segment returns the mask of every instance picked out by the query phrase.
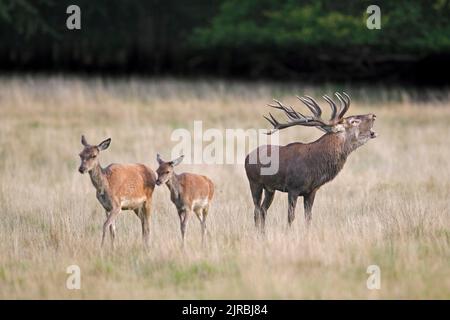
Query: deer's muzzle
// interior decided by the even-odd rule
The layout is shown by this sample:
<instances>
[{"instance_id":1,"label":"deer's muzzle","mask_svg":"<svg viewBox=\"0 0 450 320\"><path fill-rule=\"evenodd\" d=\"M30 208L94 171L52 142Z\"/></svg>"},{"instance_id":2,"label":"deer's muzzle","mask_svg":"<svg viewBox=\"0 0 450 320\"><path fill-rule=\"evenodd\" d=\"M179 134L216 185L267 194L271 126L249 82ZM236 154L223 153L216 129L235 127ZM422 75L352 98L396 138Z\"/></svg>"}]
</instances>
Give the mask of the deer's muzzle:
<instances>
[{"instance_id":1,"label":"deer's muzzle","mask_svg":"<svg viewBox=\"0 0 450 320\"><path fill-rule=\"evenodd\" d=\"M371 114L372 118L372 127L370 131L370 138L372 138L372 139L377 137L378 135L373 129L373 125L376 118L376 115L375 114Z\"/></svg>"}]
</instances>

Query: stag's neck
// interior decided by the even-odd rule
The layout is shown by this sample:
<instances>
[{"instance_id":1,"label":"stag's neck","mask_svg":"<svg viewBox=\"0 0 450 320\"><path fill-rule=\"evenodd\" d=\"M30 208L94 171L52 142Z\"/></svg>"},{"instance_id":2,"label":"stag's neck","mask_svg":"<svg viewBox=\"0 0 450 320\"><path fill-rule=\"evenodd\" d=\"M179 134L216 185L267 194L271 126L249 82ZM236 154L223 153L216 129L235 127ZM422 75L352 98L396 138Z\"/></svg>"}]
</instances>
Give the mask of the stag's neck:
<instances>
[{"instance_id":1,"label":"stag's neck","mask_svg":"<svg viewBox=\"0 0 450 320\"><path fill-rule=\"evenodd\" d=\"M108 181L106 177L106 175L103 168L102 168L100 164L97 164L93 169L89 171L89 176L90 174L91 181L98 193L103 194L108 188Z\"/></svg>"},{"instance_id":2,"label":"stag's neck","mask_svg":"<svg viewBox=\"0 0 450 320\"><path fill-rule=\"evenodd\" d=\"M332 156L336 159L346 159L352 151L350 144L348 143L344 133L330 133L332 134L327 134L322 137L319 141L325 145L322 150L326 150L327 153Z\"/></svg>"},{"instance_id":3,"label":"stag's neck","mask_svg":"<svg viewBox=\"0 0 450 320\"><path fill-rule=\"evenodd\" d=\"M325 172L329 173L331 179L335 177L343 167L349 154L350 154L352 150L346 140L344 135L337 133L338 134L333 133L331 134L327 134L321 137L316 143L316 150L320 156L315 158L315 159L319 158L323 161L318 161L319 165L318 168L321 172Z\"/></svg>"},{"instance_id":4,"label":"stag's neck","mask_svg":"<svg viewBox=\"0 0 450 320\"><path fill-rule=\"evenodd\" d=\"M179 176L176 174L174 172L170 179L166 182L166 184L169 189L171 193L171 198L174 202L174 199L178 199L180 198L181 190L181 185L179 180Z\"/></svg>"}]
</instances>

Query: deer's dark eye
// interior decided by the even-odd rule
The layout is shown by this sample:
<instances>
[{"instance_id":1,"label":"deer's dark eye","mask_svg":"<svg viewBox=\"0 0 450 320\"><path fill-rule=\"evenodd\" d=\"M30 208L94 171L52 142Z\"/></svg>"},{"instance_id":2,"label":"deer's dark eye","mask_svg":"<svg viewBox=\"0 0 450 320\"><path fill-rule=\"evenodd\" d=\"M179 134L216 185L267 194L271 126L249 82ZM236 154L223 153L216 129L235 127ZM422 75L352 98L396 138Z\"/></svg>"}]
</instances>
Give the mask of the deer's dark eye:
<instances>
[{"instance_id":1,"label":"deer's dark eye","mask_svg":"<svg viewBox=\"0 0 450 320\"><path fill-rule=\"evenodd\" d=\"M169 174L171 172L167 171L166 170L165 174Z\"/></svg>"}]
</instances>

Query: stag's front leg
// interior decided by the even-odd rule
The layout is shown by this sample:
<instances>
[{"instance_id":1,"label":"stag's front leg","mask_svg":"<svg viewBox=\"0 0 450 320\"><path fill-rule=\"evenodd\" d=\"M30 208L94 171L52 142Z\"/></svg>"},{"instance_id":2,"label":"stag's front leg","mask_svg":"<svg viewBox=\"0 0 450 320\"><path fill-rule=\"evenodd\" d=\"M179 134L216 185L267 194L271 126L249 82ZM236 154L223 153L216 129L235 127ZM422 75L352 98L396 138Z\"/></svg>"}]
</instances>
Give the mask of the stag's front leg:
<instances>
[{"instance_id":1,"label":"stag's front leg","mask_svg":"<svg viewBox=\"0 0 450 320\"><path fill-rule=\"evenodd\" d=\"M309 227L312 219L312 209L315 197L316 191L315 189L314 191L304 196L304 211L306 223L307 227Z\"/></svg>"},{"instance_id":2,"label":"stag's front leg","mask_svg":"<svg viewBox=\"0 0 450 320\"><path fill-rule=\"evenodd\" d=\"M290 227L295 218L295 211L298 195L298 194L293 192L289 192L288 195L288 223Z\"/></svg>"},{"instance_id":3,"label":"stag's front leg","mask_svg":"<svg viewBox=\"0 0 450 320\"><path fill-rule=\"evenodd\" d=\"M262 185L250 182L250 187L252 195L253 202L254 204L254 219L256 228L261 231L262 230L261 203L263 189Z\"/></svg>"},{"instance_id":4,"label":"stag's front leg","mask_svg":"<svg viewBox=\"0 0 450 320\"><path fill-rule=\"evenodd\" d=\"M261 225L263 232L265 228L265 223L267 212L267 211L272 203L274 197L275 191L267 190L269 189L264 189L264 198L263 202L261 206L261 210L262 218Z\"/></svg>"}]
</instances>

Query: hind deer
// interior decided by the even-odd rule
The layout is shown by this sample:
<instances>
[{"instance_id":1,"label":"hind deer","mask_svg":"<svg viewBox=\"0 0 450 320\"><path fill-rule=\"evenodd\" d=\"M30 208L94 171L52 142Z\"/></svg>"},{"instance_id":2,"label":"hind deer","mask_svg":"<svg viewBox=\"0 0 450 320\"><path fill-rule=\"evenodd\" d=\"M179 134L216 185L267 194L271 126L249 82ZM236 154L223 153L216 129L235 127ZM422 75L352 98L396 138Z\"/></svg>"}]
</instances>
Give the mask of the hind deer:
<instances>
[{"instance_id":1,"label":"hind deer","mask_svg":"<svg viewBox=\"0 0 450 320\"><path fill-rule=\"evenodd\" d=\"M101 245L103 246L108 227L110 231L112 247L114 247L115 231L115 219L122 210L133 210L140 219L142 226L142 233L145 246L148 246L149 239L150 221L152 197L155 185L156 175L151 169L142 164L111 164L105 168L101 167L98 157L100 152L108 148L111 141L110 137L97 145L89 145L83 135L80 140L84 147L79 155L81 160L79 171L82 175L87 171L96 190L96 197L105 210L107 218L103 226L103 232Z\"/></svg>"},{"instance_id":2,"label":"hind deer","mask_svg":"<svg viewBox=\"0 0 450 320\"><path fill-rule=\"evenodd\" d=\"M157 160L159 167L156 171L157 175L156 185L166 184L170 191L172 201L177 209L180 220L180 227L182 238L182 244L184 248L185 234L188 220L192 212L195 213L200 222L202 231L202 243L204 246L204 240L207 230L206 221L210 205L214 192L214 183L206 176L189 173L175 174L174 167L181 163L183 159L183 155L172 161L165 162L158 153Z\"/></svg>"},{"instance_id":3,"label":"hind deer","mask_svg":"<svg viewBox=\"0 0 450 320\"><path fill-rule=\"evenodd\" d=\"M340 103L338 107L334 101L326 95L323 97L331 107L332 113L329 121L321 119L322 111L317 102L309 96L297 97L311 112L313 116L307 116L300 113L276 100L276 105L269 106L283 111L289 120L285 123L280 123L269 113L270 118L265 117L274 127L268 134L296 125L302 126L315 127L326 133L317 140L306 144L298 142L289 144L285 146L260 146L246 157L245 168L249 182L254 204L254 218L256 227L262 231L264 230L267 211L271 204L276 191L288 192L288 224L291 225L295 217L295 209L298 196L304 196L304 213L308 227L312 218L312 209L316 193L322 185L332 180L342 169L349 154L356 149L377 136L372 129L376 117L374 114L358 115L343 118L349 108L351 99L346 93L341 94L335 93ZM272 175L261 175L261 168L265 166L258 158L258 154L268 154L278 153L279 167L278 172ZM261 204L263 189L265 196ZM258 159L251 162L250 159Z\"/></svg>"}]
</instances>

